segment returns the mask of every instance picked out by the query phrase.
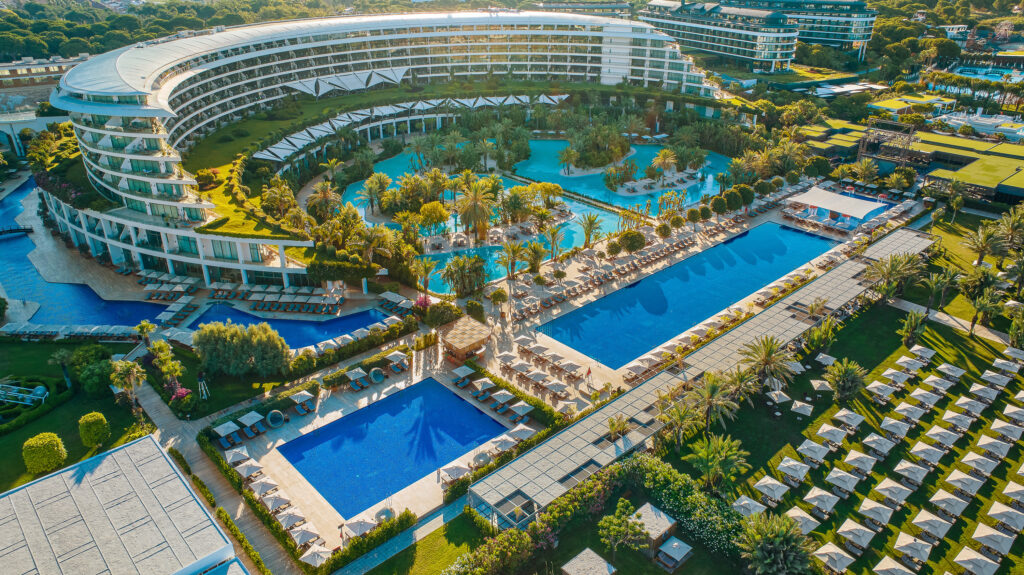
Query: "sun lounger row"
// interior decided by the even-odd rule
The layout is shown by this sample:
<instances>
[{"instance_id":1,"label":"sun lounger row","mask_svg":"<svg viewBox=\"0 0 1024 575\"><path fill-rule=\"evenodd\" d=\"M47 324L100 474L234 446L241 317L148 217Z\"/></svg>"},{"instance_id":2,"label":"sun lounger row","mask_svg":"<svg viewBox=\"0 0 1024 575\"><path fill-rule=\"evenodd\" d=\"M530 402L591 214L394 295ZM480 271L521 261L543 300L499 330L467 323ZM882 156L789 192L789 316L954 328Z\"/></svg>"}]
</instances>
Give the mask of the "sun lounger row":
<instances>
[{"instance_id":1,"label":"sun lounger row","mask_svg":"<svg viewBox=\"0 0 1024 575\"><path fill-rule=\"evenodd\" d=\"M137 341L138 335L131 326L102 325L98 326L82 325L51 325L15 322L9 322L0 328L0 335L19 337L23 340L74 339L97 339L123 341Z\"/></svg>"},{"instance_id":2,"label":"sun lounger row","mask_svg":"<svg viewBox=\"0 0 1024 575\"><path fill-rule=\"evenodd\" d=\"M344 303L343 297L338 303L334 304L305 303L283 302L257 302L249 306L255 311L278 312L312 313L336 315Z\"/></svg>"},{"instance_id":3,"label":"sun lounger row","mask_svg":"<svg viewBox=\"0 0 1024 575\"><path fill-rule=\"evenodd\" d=\"M495 384L489 379L483 377L472 379L475 374L470 370L463 375L452 378L452 383L462 390L471 387L470 396L482 404L490 403L489 408L497 414L502 415L508 414L510 422L515 423L527 424L530 420L525 411L519 414L516 410L526 404L518 399L515 395L503 389L496 391L492 394L491 390L496 388ZM514 410L513 406L517 406ZM531 408L527 407L527 411Z\"/></svg>"},{"instance_id":4,"label":"sun lounger row","mask_svg":"<svg viewBox=\"0 0 1024 575\"><path fill-rule=\"evenodd\" d=\"M174 313L174 316L162 322L163 327L178 327L190 314L198 309L198 305L191 303L189 303L184 305L181 309Z\"/></svg>"},{"instance_id":5,"label":"sun lounger row","mask_svg":"<svg viewBox=\"0 0 1024 575\"><path fill-rule=\"evenodd\" d=\"M228 300L244 300L248 298L251 292L247 290L213 290L210 296L211 299Z\"/></svg>"}]
</instances>

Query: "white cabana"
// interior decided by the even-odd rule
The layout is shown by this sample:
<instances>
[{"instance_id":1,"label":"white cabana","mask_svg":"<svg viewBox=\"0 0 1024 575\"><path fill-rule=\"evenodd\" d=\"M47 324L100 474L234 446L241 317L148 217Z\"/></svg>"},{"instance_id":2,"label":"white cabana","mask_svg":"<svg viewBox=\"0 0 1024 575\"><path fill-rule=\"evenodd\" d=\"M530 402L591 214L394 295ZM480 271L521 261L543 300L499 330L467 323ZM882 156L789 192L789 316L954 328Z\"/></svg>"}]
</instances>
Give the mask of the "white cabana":
<instances>
[{"instance_id":1,"label":"white cabana","mask_svg":"<svg viewBox=\"0 0 1024 575\"><path fill-rule=\"evenodd\" d=\"M786 199L787 202L815 207L858 219L862 219L869 214L882 208L886 208L888 204L861 199L832 192L818 186L814 186L809 190Z\"/></svg>"},{"instance_id":2,"label":"white cabana","mask_svg":"<svg viewBox=\"0 0 1024 575\"><path fill-rule=\"evenodd\" d=\"M972 539L1004 556L1008 555L1014 542L1015 538L985 524L979 523L972 537Z\"/></svg>"},{"instance_id":3,"label":"white cabana","mask_svg":"<svg viewBox=\"0 0 1024 575\"><path fill-rule=\"evenodd\" d=\"M965 546L957 555L954 559L954 561L972 575L994 575L999 567L999 563L995 562L979 552L969 547Z\"/></svg>"},{"instance_id":4,"label":"white cabana","mask_svg":"<svg viewBox=\"0 0 1024 575\"><path fill-rule=\"evenodd\" d=\"M964 510L970 502L954 495L943 489L940 489L928 500L939 509L955 517L959 516Z\"/></svg>"},{"instance_id":5,"label":"white cabana","mask_svg":"<svg viewBox=\"0 0 1024 575\"><path fill-rule=\"evenodd\" d=\"M956 489L962 491L973 498L984 484L984 482L965 473L957 469L953 469L944 481Z\"/></svg>"}]
</instances>

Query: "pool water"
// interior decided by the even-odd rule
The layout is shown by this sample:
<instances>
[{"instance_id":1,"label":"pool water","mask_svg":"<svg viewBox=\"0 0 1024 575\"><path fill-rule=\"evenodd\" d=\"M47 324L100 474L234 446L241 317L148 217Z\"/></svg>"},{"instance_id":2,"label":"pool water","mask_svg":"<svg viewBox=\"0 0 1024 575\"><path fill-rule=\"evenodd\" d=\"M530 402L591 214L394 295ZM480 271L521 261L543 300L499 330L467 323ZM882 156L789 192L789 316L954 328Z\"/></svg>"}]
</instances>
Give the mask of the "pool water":
<instances>
[{"instance_id":1,"label":"pool water","mask_svg":"<svg viewBox=\"0 0 1024 575\"><path fill-rule=\"evenodd\" d=\"M135 325L144 319L154 320L156 316L165 310L165 306L153 303L132 301L107 301L100 297L88 285L48 282L42 277L28 258L29 253L36 248L33 242L27 235L0 235L0 264L3 270L0 280L8 298L35 302L41 305L30 319L31 323L69 325ZM15 219L23 210L22 202L34 188L34 180L30 179L0 201L0 227L17 225Z\"/></svg>"},{"instance_id":2,"label":"pool water","mask_svg":"<svg viewBox=\"0 0 1024 575\"><path fill-rule=\"evenodd\" d=\"M272 319L259 317L226 304L214 304L189 325L189 329L196 329L203 324L215 322L229 322L244 325L267 323L282 336L291 348L296 349L316 344L357 330L381 321L389 316L375 309L371 309L321 321L312 320Z\"/></svg>"},{"instance_id":3,"label":"pool water","mask_svg":"<svg viewBox=\"0 0 1024 575\"><path fill-rule=\"evenodd\" d=\"M569 145L568 140L530 140L531 157L515 165L516 173L534 180L552 182L560 185L566 189L609 204L624 208L634 207L638 204L643 205L649 200L651 204L651 213L657 215L657 202L662 192L624 196L612 192L605 187L603 172L588 175L574 176L567 176L558 161L558 153ZM686 204L698 203L701 197L717 194L719 186L714 177L727 169L730 159L717 153L709 152L704 165L698 172L700 177L686 187ZM629 157L638 166L637 177L643 177L643 171L663 147L656 144L638 144L633 146L635 153Z\"/></svg>"},{"instance_id":4,"label":"pool water","mask_svg":"<svg viewBox=\"0 0 1024 575\"><path fill-rule=\"evenodd\" d=\"M504 432L505 427L434 379L428 378L280 446L278 450L335 509L342 517L350 519Z\"/></svg>"},{"instance_id":5,"label":"pool water","mask_svg":"<svg viewBox=\"0 0 1024 575\"><path fill-rule=\"evenodd\" d=\"M539 326L539 331L612 368L617 369L703 321L837 245L835 241L768 221L763 224L599 299Z\"/></svg>"},{"instance_id":6,"label":"pool water","mask_svg":"<svg viewBox=\"0 0 1024 575\"><path fill-rule=\"evenodd\" d=\"M1000 67L982 67L960 66L953 71L954 74L971 78L1002 82L1019 83L1024 80L1024 75L1021 71L1010 68ZM1004 78L1009 74L1009 78Z\"/></svg>"}]
</instances>

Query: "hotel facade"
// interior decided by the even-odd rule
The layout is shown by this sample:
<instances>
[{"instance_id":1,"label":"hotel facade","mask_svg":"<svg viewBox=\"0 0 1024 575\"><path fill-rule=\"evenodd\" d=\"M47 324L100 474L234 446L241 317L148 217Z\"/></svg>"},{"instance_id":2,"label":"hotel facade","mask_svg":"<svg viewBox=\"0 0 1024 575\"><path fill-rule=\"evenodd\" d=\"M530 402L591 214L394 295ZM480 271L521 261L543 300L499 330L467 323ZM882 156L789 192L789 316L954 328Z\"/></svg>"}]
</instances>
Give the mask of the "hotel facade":
<instances>
[{"instance_id":1,"label":"hotel facade","mask_svg":"<svg viewBox=\"0 0 1024 575\"><path fill-rule=\"evenodd\" d=\"M495 76L516 79L656 86L691 95L710 96L710 88L669 36L642 22L577 14L490 10L486 11L345 17L289 21L181 33L99 55L67 72L50 98L53 105L69 112L90 182L119 207L103 212L76 209L43 192L43 196L61 231L96 257L107 257L114 264L202 277L206 281L289 284L305 281L304 265L286 256L286 248L312 245L301 239L237 238L196 229L218 218L217 207L202 195L193 176L182 167L182 154L212 132L294 95L333 96L395 84L457 81Z\"/></svg>"}]
</instances>

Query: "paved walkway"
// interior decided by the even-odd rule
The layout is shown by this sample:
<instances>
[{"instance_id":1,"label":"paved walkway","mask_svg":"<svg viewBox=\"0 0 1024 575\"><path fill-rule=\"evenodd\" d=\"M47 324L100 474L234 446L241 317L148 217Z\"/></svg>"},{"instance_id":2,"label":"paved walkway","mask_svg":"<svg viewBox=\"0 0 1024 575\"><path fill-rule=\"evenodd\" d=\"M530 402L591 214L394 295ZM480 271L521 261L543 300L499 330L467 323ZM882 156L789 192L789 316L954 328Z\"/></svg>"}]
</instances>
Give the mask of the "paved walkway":
<instances>
[{"instance_id":1,"label":"paved walkway","mask_svg":"<svg viewBox=\"0 0 1024 575\"><path fill-rule=\"evenodd\" d=\"M466 503L464 496L423 518L415 525L399 534L373 550L333 573L333 575L362 575L375 568L398 553L420 540L461 514Z\"/></svg>"},{"instance_id":2,"label":"paved walkway","mask_svg":"<svg viewBox=\"0 0 1024 575\"><path fill-rule=\"evenodd\" d=\"M182 421L177 418L151 386L144 384L138 390L138 401L158 428L154 435L164 448L173 447L182 453L192 470L207 486L214 495L218 505L226 510L253 546L260 554L267 567L276 575L301 575L300 571L291 557L254 514L249 510L244 501L200 448L195 440L197 433L211 422L217 413L195 421ZM232 539L236 553L246 565L251 573L257 573L245 552Z\"/></svg>"},{"instance_id":3,"label":"paved walkway","mask_svg":"<svg viewBox=\"0 0 1024 575\"><path fill-rule=\"evenodd\" d=\"M933 309L929 313L929 320L966 332L970 332L970 322ZM975 326L975 335L994 342L1009 345L1009 338L1007 334L993 330L979 324ZM905 311L918 311L923 313L926 309L925 306L901 299L895 299L889 305Z\"/></svg>"}]
</instances>

